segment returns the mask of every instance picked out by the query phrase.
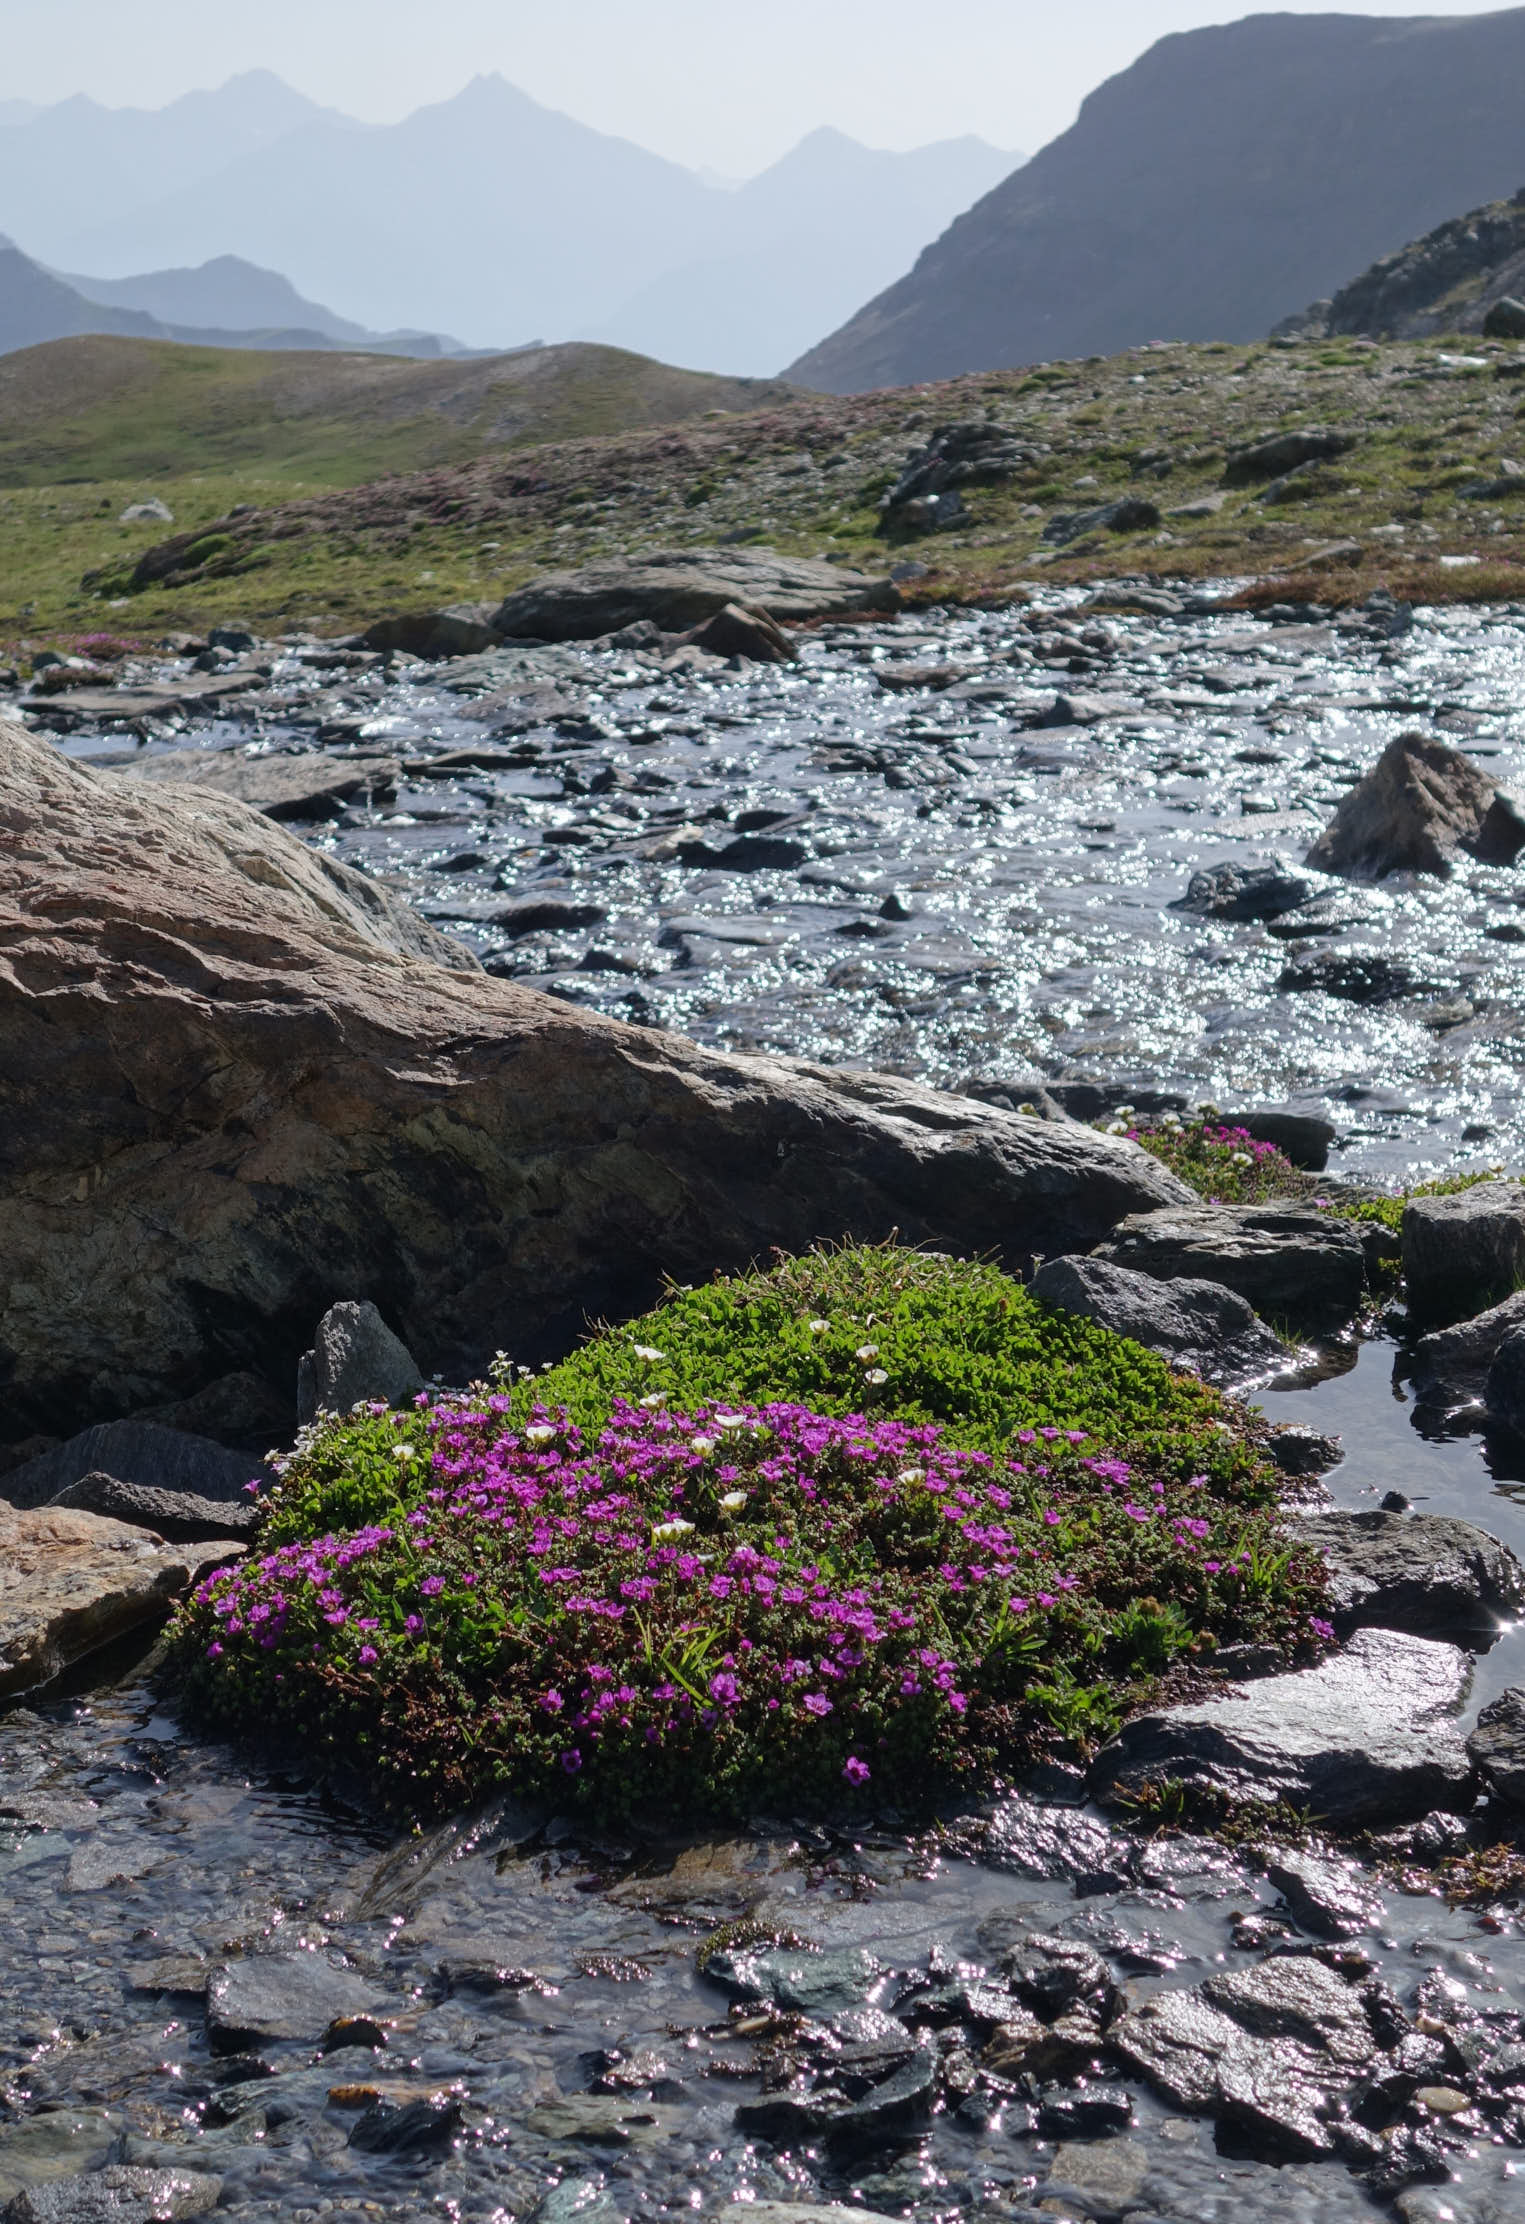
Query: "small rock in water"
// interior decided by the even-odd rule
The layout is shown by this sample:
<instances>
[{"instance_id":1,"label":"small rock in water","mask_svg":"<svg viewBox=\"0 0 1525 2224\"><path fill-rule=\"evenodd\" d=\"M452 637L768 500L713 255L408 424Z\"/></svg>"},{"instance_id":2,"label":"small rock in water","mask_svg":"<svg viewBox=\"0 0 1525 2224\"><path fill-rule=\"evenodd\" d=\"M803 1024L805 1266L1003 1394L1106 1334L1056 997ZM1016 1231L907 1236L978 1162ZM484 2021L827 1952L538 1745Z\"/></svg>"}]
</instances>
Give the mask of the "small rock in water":
<instances>
[{"instance_id":1,"label":"small rock in water","mask_svg":"<svg viewBox=\"0 0 1525 2224\"><path fill-rule=\"evenodd\" d=\"M1282 859L1274 858L1260 864L1227 863L1192 874L1186 892L1170 908L1204 917L1233 921L1255 921L1281 917L1306 903L1314 895L1313 883L1294 872Z\"/></svg>"},{"instance_id":2,"label":"small rock in water","mask_svg":"<svg viewBox=\"0 0 1525 2224\"><path fill-rule=\"evenodd\" d=\"M1483 1709L1468 1742L1468 1750L1484 1778L1501 1801L1515 1809L1525 1810L1525 1690L1517 1687L1504 1692Z\"/></svg>"},{"instance_id":3,"label":"small rock in water","mask_svg":"<svg viewBox=\"0 0 1525 2224\"><path fill-rule=\"evenodd\" d=\"M1426 734L1408 733L1391 741L1374 767L1342 799L1332 819L1308 853L1306 862L1319 871L1373 880L1402 870L1448 876L1461 852L1487 864L1509 865L1525 843L1525 817L1473 759Z\"/></svg>"},{"instance_id":4,"label":"small rock in water","mask_svg":"<svg viewBox=\"0 0 1525 2224\"><path fill-rule=\"evenodd\" d=\"M1407 1631L1417 1635L1492 1644L1505 1620L1513 1618L1525 1604L1525 1569L1509 1548L1473 1524L1444 1517L1375 1509L1363 1512L1342 1511L1308 1517L1297 1531L1320 1549L1330 1570L1332 1618L1341 1635L1365 1626Z\"/></svg>"},{"instance_id":5,"label":"small rock in water","mask_svg":"<svg viewBox=\"0 0 1525 2224\"><path fill-rule=\"evenodd\" d=\"M463 2124L461 2103L455 2098L419 2098L400 2106L377 2102L353 2126L348 2143L352 2149L383 2155L395 2155L429 2150L450 2143Z\"/></svg>"},{"instance_id":6,"label":"small rock in water","mask_svg":"<svg viewBox=\"0 0 1525 2224\"><path fill-rule=\"evenodd\" d=\"M210 1975L207 1992L207 2029L212 2052L218 2055L243 2054L269 2043L307 2041L316 2043L337 2017L364 2014L375 2003L378 1988L354 1971L336 1966L321 1953L253 1954L224 1964Z\"/></svg>"},{"instance_id":7,"label":"small rock in water","mask_svg":"<svg viewBox=\"0 0 1525 2224\"><path fill-rule=\"evenodd\" d=\"M424 1389L423 1378L407 1346L387 1327L373 1302L343 1302L330 1308L318 1325L314 1347L299 1364L297 1404L299 1421L306 1424L320 1411L345 1414L357 1404L374 1401L395 1407Z\"/></svg>"},{"instance_id":8,"label":"small rock in water","mask_svg":"<svg viewBox=\"0 0 1525 2224\"><path fill-rule=\"evenodd\" d=\"M1382 1900L1364 1882L1366 1872L1352 1860L1318 1858L1295 1849L1282 1849L1267 1855L1266 1870L1269 1881L1280 1891L1294 1920L1305 1930L1330 1939L1348 1939L1377 1926L1384 1912Z\"/></svg>"},{"instance_id":9,"label":"small rock in water","mask_svg":"<svg viewBox=\"0 0 1525 2224\"><path fill-rule=\"evenodd\" d=\"M1474 1317L1422 1335L1414 1349L1409 1379L1416 1399L1422 1404L1452 1408L1484 1398L1492 1365L1507 1334L1525 1324L1525 1289ZM1443 1244L1435 1243L1432 1251L1443 1256ZM1449 1295L1444 1281L1440 1291Z\"/></svg>"},{"instance_id":10,"label":"small rock in water","mask_svg":"<svg viewBox=\"0 0 1525 2224\"><path fill-rule=\"evenodd\" d=\"M168 2170L112 2164L100 2170L59 2178L27 2189L14 2196L4 2210L4 2224L171 2224L171 2220L203 2216L216 2207L221 2193L221 2179L196 2170Z\"/></svg>"},{"instance_id":11,"label":"small rock in water","mask_svg":"<svg viewBox=\"0 0 1525 2224\"><path fill-rule=\"evenodd\" d=\"M1315 1668L1253 1682L1231 1697L1164 1709L1135 1719L1097 1755L1090 1780L1098 1796L1112 1799L1167 1780L1238 1804L1279 1802L1338 1825L1362 1826L1401 1821L1440 1808L1466 1807L1472 1796L1473 1766L1455 1717L1471 1673L1468 1657L1454 1646L1386 1630L1362 1630L1344 1649Z\"/></svg>"}]
</instances>

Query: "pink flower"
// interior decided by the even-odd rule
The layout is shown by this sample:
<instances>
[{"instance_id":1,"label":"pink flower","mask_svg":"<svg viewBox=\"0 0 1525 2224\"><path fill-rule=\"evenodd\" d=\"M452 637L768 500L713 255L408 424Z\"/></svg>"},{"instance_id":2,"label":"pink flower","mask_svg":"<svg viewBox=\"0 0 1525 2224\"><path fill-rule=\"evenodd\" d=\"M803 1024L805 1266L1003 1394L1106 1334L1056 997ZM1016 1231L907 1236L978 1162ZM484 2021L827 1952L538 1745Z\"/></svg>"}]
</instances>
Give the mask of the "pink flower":
<instances>
[{"instance_id":1,"label":"pink flower","mask_svg":"<svg viewBox=\"0 0 1525 2224\"><path fill-rule=\"evenodd\" d=\"M850 1755L843 1766L842 1775L853 1787L861 1786L870 1779L871 1771L867 1763L856 1756Z\"/></svg>"}]
</instances>

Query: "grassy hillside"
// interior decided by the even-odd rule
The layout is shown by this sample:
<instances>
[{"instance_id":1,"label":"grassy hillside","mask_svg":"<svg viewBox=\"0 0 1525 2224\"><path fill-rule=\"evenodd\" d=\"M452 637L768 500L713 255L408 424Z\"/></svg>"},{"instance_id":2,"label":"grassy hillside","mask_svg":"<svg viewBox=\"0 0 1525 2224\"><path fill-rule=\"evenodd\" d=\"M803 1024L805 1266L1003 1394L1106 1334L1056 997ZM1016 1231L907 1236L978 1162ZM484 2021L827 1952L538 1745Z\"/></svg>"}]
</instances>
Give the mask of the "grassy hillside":
<instances>
[{"instance_id":1,"label":"grassy hillside","mask_svg":"<svg viewBox=\"0 0 1525 2224\"><path fill-rule=\"evenodd\" d=\"M267 482L347 486L388 473L463 462L492 449L674 422L712 409L743 410L790 396L779 382L726 379L677 369L620 350L577 344L467 361L301 352L262 353L114 337L59 340L0 358L0 487L173 478L248 469Z\"/></svg>"},{"instance_id":2,"label":"grassy hillside","mask_svg":"<svg viewBox=\"0 0 1525 2224\"><path fill-rule=\"evenodd\" d=\"M283 462L188 477L0 491L0 640L63 638L102 627L137 638L234 614L274 630L294 624L340 632L391 610L497 597L538 570L665 546L748 539L877 569L910 558L924 569L909 591L928 600L998 595L1023 581L1142 575L1260 579L1266 599L1354 600L1380 581L1415 599L1525 597L1525 348L1473 340L1164 345L859 397L800 397L738 415L553 441L356 486L312 476L298 489ZM967 514L954 529L920 537L884 530L879 504L911 451L950 421L994 425L1011 461L999 483L963 486ZM1351 436L1348 450L1281 483L1246 478L1227 464L1232 451L1286 431L1316 427ZM161 492L190 548L168 585L133 576L165 527L117 524L125 500ZM1127 496L1155 506L1133 530L1094 527L1056 541L1057 520ZM439 368L460 379L474 367L396 364L408 386ZM545 394L546 412L574 408L570 387ZM294 445L311 426L300 419L283 429Z\"/></svg>"}]
</instances>

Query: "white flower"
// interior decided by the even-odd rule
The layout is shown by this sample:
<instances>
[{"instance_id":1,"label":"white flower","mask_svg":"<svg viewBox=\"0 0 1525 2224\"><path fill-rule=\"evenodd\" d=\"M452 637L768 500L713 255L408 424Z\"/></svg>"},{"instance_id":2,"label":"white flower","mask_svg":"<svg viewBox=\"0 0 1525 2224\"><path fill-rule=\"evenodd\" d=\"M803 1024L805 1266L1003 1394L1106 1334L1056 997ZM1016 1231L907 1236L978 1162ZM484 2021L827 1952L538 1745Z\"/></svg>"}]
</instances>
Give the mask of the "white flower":
<instances>
[{"instance_id":1,"label":"white flower","mask_svg":"<svg viewBox=\"0 0 1525 2224\"><path fill-rule=\"evenodd\" d=\"M740 1490L733 1490L720 1498L719 1503L720 1509L729 1514L737 1513L744 1509L747 1502L747 1493Z\"/></svg>"},{"instance_id":2,"label":"white flower","mask_svg":"<svg viewBox=\"0 0 1525 2224\"><path fill-rule=\"evenodd\" d=\"M716 1449L716 1439L705 1435L695 1435L690 1440L691 1449L703 1457L709 1457Z\"/></svg>"},{"instance_id":3,"label":"white flower","mask_svg":"<svg viewBox=\"0 0 1525 2224\"><path fill-rule=\"evenodd\" d=\"M531 1446L541 1446L551 1443L555 1439L557 1432L555 1426L541 1423L528 1426L524 1432L525 1443Z\"/></svg>"},{"instance_id":4,"label":"white flower","mask_svg":"<svg viewBox=\"0 0 1525 2224\"><path fill-rule=\"evenodd\" d=\"M645 1410L660 1410L667 1402L667 1393L659 1392L647 1395L638 1401L641 1408Z\"/></svg>"},{"instance_id":5,"label":"white flower","mask_svg":"<svg viewBox=\"0 0 1525 2224\"><path fill-rule=\"evenodd\" d=\"M1115 1107L1115 1115L1119 1118L1125 1120L1131 1120L1135 1115L1137 1108L1130 1104L1126 1104Z\"/></svg>"},{"instance_id":6,"label":"white flower","mask_svg":"<svg viewBox=\"0 0 1525 2224\"><path fill-rule=\"evenodd\" d=\"M745 1428L749 1422L745 1413L734 1413L717 1411L713 1416L715 1424L724 1432L731 1433Z\"/></svg>"},{"instance_id":7,"label":"white flower","mask_svg":"<svg viewBox=\"0 0 1525 2224\"><path fill-rule=\"evenodd\" d=\"M652 1531L653 1541L660 1544L677 1542L694 1530L694 1523L678 1518L673 1518L666 1522L655 1526Z\"/></svg>"},{"instance_id":8,"label":"white flower","mask_svg":"<svg viewBox=\"0 0 1525 2224\"><path fill-rule=\"evenodd\" d=\"M397 1460L405 1463L413 1460L416 1455L414 1446L401 1444L393 1448L392 1456Z\"/></svg>"},{"instance_id":9,"label":"white flower","mask_svg":"<svg viewBox=\"0 0 1525 2224\"><path fill-rule=\"evenodd\" d=\"M659 1362L665 1359L666 1354L658 1348L645 1345L635 1344L633 1348L634 1356L645 1362L652 1363Z\"/></svg>"},{"instance_id":10,"label":"white flower","mask_svg":"<svg viewBox=\"0 0 1525 2224\"><path fill-rule=\"evenodd\" d=\"M855 1355L859 1362L867 1365L874 1361L879 1355L879 1347L871 1343L858 1347Z\"/></svg>"},{"instance_id":11,"label":"white flower","mask_svg":"<svg viewBox=\"0 0 1525 2224\"><path fill-rule=\"evenodd\" d=\"M864 1378L866 1384L877 1387L883 1385L888 1382L889 1378L887 1371L881 1368L876 1367L866 1370Z\"/></svg>"},{"instance_id":12,"label":"white flower","mask_svg":"<svg viewBox=\"0 0 1525 2224\"><path fill-rule=\"evenodd\" d=\"M1241 1151L1235 1151L1231 1158L1231 1163L1237 1166L1249 1167L1253 1165L1253 1158L1251 1154Z\"/></svg>"},{"instance_id":13,"label":"white flower","mask_svg":"<svg viewBox=\"0 0 1525 2224\"><path fill-rule=\"evenodd\" d=\"M829 1320L817 1317L810 1320L807 1325L810 1333L817 1336L827 1333L831 1325Z\"/></svg>"},{"instance_id":14,"label":"white flower","mask_svg":"<svg viewBox=\"0 0 1525 2224\"><path fill-rule=\"evenodd\" d=\"M900 1471L896 1477L896 1481L903 1486L909 1486L917 1484L924 1480L925 1472L923 1468L913 1466Z\"/></svg>"},{"instance_id":15,"label":"white flower","mask_svg":"<svg viewBox=\"0 0 1525 2224\"><path fill-rule=\"evenodd\" d=\"M1111 1135L1126 1135L1128 1131L1127 1123L1119 1118L1108 1123L1104 1131Z\"/></svg>"}]
</instances>

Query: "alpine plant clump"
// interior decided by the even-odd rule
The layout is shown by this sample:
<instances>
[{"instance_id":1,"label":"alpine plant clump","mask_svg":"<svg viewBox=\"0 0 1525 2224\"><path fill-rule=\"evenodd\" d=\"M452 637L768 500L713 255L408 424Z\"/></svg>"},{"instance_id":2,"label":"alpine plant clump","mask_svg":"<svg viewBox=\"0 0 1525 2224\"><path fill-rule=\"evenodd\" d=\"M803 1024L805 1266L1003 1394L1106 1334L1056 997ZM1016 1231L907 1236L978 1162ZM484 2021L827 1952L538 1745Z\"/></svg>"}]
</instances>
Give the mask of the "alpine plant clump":
<instances>
[{"instance_id":1,"label":"alpine plant clump","mask_svg":"<svg viewBox=\"0 0 1525 2224\"><path fill-rule=\"evenodd\" d=\"M1263 1473L1250 1462L1209 1478L1188 1450L1123 1457L1078 1428L1021 1429L1002 1454L957 1447L940 1426L880 1416L824 1415L793 1401L669 1410L663 1394L618 1401L601 1427L486 1391L393 1415L375 1407L321 1430L293 1456L267 1514L266 1537L280 1536L282 1502L305 1503L312 1468L354 1467L360 1502L376 1502L378 1467L396 1478L387 1518L313 1537L293 1536L202 1582L178 1621L174 1651L195 1701L217 1721L261 1734L299 1733L308 1750L346 1761L393 1807L418 1814L505 1790L667 1816L922 1801L938 1789L984 1786L1057 1734L1081 1746L1108 1732L1165 1670L1250 1638L1310 1658L1327 1636L1320 1563L1279 1537Z\"/></svg>"}]
</instances>

